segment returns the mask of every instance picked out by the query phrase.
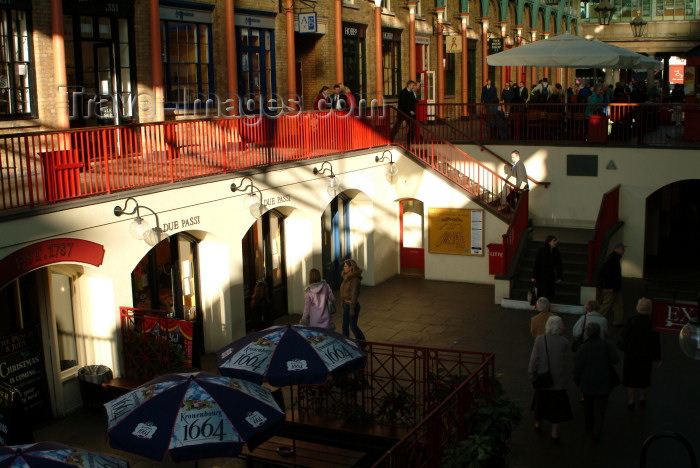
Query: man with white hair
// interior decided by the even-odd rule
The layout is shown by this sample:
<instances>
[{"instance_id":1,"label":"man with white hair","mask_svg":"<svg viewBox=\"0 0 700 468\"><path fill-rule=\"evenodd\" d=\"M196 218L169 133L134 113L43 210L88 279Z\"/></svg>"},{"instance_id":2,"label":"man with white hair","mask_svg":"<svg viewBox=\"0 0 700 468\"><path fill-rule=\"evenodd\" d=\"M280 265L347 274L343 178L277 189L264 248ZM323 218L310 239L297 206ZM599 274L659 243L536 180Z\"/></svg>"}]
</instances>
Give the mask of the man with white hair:
<instances>
[{"instance_id":1,"label":"man with white hair","mask_svg":"<svg viewBox=\"0 0 700 468\"><path fill-rule=\"evenodd\" d=\"M531 335L535 338L546 333L546 329L545 327L548 319L556 314L550 312L550 302L548 298L544 297L540 297L535 304L535 308L538 312L538 314L532 317L531 320L530 327Z\"/></svg>"}]
</instances>

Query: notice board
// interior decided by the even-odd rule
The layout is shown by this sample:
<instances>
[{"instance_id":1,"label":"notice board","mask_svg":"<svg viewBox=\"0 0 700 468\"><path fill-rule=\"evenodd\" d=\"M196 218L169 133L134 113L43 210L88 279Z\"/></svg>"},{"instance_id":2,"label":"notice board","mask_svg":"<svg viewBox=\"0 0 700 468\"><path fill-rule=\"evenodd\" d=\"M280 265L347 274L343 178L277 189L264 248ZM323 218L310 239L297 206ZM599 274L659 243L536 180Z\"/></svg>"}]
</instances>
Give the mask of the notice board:
<instances>
[{"instance_id":1,"label":"notice board","mask_svg":"<svg viewBox=\"0 0 700 468\"><path fill-rule=\"evenodd\" d=\"M483 243L483 209L430 208L428 214L429 248L429 252L445 254L480 256L484 256Z\"/></svg>"}]
</instances>

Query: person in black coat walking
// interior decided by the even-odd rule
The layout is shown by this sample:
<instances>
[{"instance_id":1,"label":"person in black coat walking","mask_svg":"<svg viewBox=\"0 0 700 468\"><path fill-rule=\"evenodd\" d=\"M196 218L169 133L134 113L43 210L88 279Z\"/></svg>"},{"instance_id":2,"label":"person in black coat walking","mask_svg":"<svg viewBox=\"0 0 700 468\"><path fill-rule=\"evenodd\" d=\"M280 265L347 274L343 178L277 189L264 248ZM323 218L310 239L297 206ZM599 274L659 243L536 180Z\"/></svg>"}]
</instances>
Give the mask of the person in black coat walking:
<instances>
[{"instance_id":1,"label":"person in black coat walking","mask_svg":"<svg viewBox=\"0 0 700 468\"><path fill-rule=\"evenodd\" d=\"M548 235L545 240L545 245L538 251L532 273L531 282L537 287L537 297L545 297L552 301L555 293L555 283L560 283L563 278L563 271L562 260L560 252L557 248L558 239L553 235Z\"/></svg>"},{"instance_id":2,"label":"person in black coat walking","mask_svg":"<svg viewBox=\"0 0 700 468\"><path fill-rule=\"evenodd\" d=\"M646 407L646 389L651 385L651 377L652 363L656 362L657 366L661 365L660 337L658 332L653 331L651 315L652 311L652 301L647 298L640 298L637 305L637 314L628 319L619 339L624 351L623 375L622 384L627 388L628 398L628 407L630 411L634 410L636 389L640 390L639 401L639 407L643 409Z\"/></svg>"},{"instance_id":3,"label":"person in black coat walking","mask_svg":"<svg viewBox=\"0 0 700 468\"><path fill-rule=\"evenodd\" d=\"M585 425L587 431L591 433L593 440L600 440L603 422L612 386L608 369L609 365L618 363L620 359L618 350L600 337L600 325L592 321L586 324L585 331L586 339L580 346L575 356L574 381L580 388L583 398Z\"/></svg>"},{"instance_id":4,"label":"person in black coat walking","mask_svg":"<svg viewBox=\"0 0 700 468\"><path fill-rule=\"evenodd\" d=\"M413 128L413 123L407 116L414 120L416 116L416 106L418 101L414 89L416 85L416 81L410 80L407 83L405 88L400 91L398 102L398 110L401 111L397 114L397 118L392 128L390 137L393 142L395 137L395 136L404 121L406 121L408 127L407 136L407 144L410 144L413 140L414 129Z\"/></svg>"},{"instance_id":5,"label":"person in black coat walking","mask_svg":"<svg viewBox=\"0 0 700 468\"><path fill-rule=\"evenodd\" d=\"M494 98L498 99L498 92L492 84L490 79L487 79L485 84L482 89L481 100L482 103L493 103Z\"/></svg>"},{"instance_id":6,"label":"person in black coat walking","mask_svg":"<svg viewBox=\"0 0 700 468\"><path fill-rule=\"evenodd\" d=\"M609 310L613 309L613 326L622 326L624 313L621 289L622 284L621 265L621 259L625 251L626 247L623 243L617 243L607 258L602 267L598 277L599 289L600 314L605 316Z\"/></svg>"}]
</instances>

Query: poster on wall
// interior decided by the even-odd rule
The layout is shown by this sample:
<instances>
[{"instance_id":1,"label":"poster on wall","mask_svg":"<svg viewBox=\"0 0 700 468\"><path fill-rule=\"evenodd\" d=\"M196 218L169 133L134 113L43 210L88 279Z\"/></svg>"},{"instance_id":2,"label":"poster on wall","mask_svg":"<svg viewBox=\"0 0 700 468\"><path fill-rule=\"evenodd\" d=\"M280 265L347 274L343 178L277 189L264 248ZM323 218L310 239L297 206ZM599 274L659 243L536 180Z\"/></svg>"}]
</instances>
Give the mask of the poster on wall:
<instances>
[{"instance_id":1,"label":"poster on wall","mask_svg":"<svg viewBox=\"0 0 700 468\"><path fill-rule=\"evenodd\" d=\"M429 252L445 254L479 256L483 256L483 241L484 237L483 228L483 209L475 209L430 208L428 214L429 248Z\"/></svg>"},{"instance_id":2,"label":"poster on wall","mask_svg":"<svg viewBox=\"0 0 700 468\"><path fill-rule=\"evenodd\" d=\"M0 338L0 382L10 386L19 391L27 418L34 419L41 419L47 416L50 411L46 383L44 375L41 340L38 330L33 328L23 330Z\"/></svg>"}]
</instances>

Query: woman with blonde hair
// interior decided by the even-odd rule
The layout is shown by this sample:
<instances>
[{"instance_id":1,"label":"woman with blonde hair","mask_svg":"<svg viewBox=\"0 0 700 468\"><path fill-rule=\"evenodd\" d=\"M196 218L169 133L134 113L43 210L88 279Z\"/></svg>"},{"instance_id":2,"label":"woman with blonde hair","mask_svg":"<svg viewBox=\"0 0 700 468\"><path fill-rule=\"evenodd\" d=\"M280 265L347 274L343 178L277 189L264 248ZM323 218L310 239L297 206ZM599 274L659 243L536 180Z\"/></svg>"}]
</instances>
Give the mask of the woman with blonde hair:
<instances>
[{"instance_id":1,"label":"woman with blonde hair","mask_svg":"<svg viewBox=\"0 0 700 468\"><path fill-rule=\"evenodd\" d=\"M365 337L358 325L360 306L358 299L362 277L362 271L354 260L348 259L344 261L342 275L343 280L340 287L340 296L343 309L343 319L342 332L344 336L349 336L349 329L351 328L356 339L364 341Z\"/></svg>"},{"instance_id":2,"label":"woman with blonde hair","mask_svg":"<svg viewBox=\"0 0 700 468\"><path fill-rule=\"evenodd\" d=\"M657 366L661 366L660 343L659 332L652 331L652 322L651 318L652 308L652 300L642 297L637 304L637 314L628 319L619 339L618 345L624 352L623 372L622 385L627 388L628 398L628 409L633 412L635 405L636 390L639 389L639 407L642 409L646 408L646 389L650 386L651 378L652 363L656 362Z\"/></svg>"},{"instance_id":3,"label":"woman with blonde hair","mask_svg":"<svg viewBox=\"0 0 700 468\"><path fill-rule=\"evenodd\" d=\"M328 329L334 329L335 326L330 315L328 304L329 301L335 301L331 288L322 278L319 270L312 268L309 273L309 285L305 290L305 308L300 323L314 327L318 327Z\"/></svg>"}]
</instances>

